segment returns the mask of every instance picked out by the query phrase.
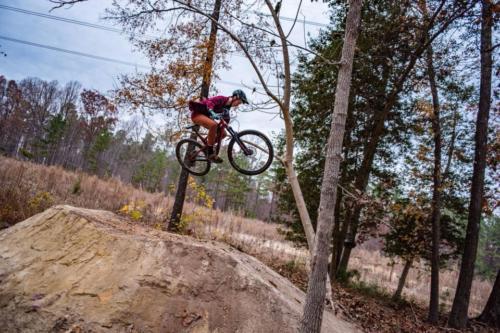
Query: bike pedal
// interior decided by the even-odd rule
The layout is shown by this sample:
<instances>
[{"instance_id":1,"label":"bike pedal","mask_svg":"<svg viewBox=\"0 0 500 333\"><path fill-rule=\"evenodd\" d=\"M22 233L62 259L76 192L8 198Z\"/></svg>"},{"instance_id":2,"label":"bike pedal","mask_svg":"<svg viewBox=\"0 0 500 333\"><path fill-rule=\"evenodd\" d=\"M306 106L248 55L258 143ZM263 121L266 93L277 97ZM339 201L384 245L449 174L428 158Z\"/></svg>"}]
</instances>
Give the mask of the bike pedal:
<instances>
[{"instance_id":1,"label":"bike pedal","mask_svg":"<svg viewBox=\"0 0 500 333\"><path fill-rule=\"evenodd\" d=\"M222 160L220 157L212 155L212 156L209 157L209 159L210 161L218 164L223 162L223 158Z\"/></svg>"}]
</instances>

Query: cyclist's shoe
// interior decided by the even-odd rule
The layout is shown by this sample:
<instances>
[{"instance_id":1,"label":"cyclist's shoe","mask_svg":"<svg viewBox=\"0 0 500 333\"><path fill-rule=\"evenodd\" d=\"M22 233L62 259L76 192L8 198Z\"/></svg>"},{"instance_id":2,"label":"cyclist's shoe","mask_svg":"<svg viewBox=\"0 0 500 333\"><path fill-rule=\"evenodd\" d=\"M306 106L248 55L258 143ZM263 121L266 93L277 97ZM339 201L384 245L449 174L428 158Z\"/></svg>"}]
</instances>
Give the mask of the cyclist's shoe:
<instances>
[{"instance_id":1,"label":"cyclist's shoe","mask_svg":"<svg viewBox=\"0 0 500 333\"><path fill-rule=\"evenodd\" d=\"M214 153L210 155L209 155L208 159L213 162L216 163L222 163L223 161L224 160L219 157L219 156Z\"/></svg>"},{"instance_id":2,"label":"cyclist's shoe","mask_svg":"<svg viewBox=\"0 0 500 333\"><path fill-rule=\"evenodd\" d=\"M211 162L218 163L222 163L223 161L214 151L213 146L208 146L208 145L205 147L208 158Z\"/></svg>"}]
</instances>

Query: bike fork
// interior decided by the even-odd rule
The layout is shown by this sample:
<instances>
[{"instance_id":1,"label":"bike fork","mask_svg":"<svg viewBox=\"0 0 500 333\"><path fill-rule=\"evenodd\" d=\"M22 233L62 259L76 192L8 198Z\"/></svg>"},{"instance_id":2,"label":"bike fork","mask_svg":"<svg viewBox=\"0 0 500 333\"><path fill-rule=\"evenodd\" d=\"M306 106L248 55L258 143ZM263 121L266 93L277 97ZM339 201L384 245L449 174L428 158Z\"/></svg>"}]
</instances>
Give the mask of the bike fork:
<instances>
[{"instance_id":1,"label":"bike fork","mask_svg":"<svg viewBox=\"0 0 500 333\"><path fill-rule=\"evenodd\" d=\"M242 149L245 155L250 156L248 155L252 155L253 152L248 148L246 146L239 138L236 132L229 126L227 128L228 131L238 144Z\"/></svg>"}]
</instances>

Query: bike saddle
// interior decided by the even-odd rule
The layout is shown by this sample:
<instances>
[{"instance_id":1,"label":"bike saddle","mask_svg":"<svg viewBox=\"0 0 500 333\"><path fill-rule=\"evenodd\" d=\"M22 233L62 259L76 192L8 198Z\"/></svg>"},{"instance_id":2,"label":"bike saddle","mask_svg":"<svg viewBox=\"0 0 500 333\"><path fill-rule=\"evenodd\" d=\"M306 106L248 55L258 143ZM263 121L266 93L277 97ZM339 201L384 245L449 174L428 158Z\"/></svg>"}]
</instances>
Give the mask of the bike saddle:
<instances>
[{"instance_id":1,"label":"bike saddle","mask_svg":"<svg viewBox=\"0 0 500 333\"><path fill-rule=\"evenodd\" d=\"M193 125L185 127L185 129L186 129L190 130L188 129L198 130L200 126L196 124L194 125Z\"/></svg>"}]
</instances>

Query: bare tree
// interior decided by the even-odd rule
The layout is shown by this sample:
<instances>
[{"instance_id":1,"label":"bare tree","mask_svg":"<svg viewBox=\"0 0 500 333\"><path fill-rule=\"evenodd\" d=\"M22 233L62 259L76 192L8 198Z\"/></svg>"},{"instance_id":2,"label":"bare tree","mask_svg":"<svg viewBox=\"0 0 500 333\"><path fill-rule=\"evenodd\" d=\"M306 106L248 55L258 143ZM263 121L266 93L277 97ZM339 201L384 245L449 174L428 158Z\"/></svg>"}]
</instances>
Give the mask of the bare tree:
<instances>
[{"instance_id":1,"label":"bare tree","mask_svg":"<svg viewBox=\"0 0 500 333\"><path fill-rule=\"evenodd\" d=\"M343 140L345 128L352 75L353 60L361 14L362 0L350 0L346 23L346 28L336 91L332 121L327 147L326 159L321 190L320 204L317 230L312 259L312 271L310 275L303 316L300 329L300 333L320 332L322 320L328 270L329 251L334 221L336 199Z\"/></svg>"},{"instance_id":2,"label":"bare tree","mask_svg":"<svg viewBox=\"0 0 500 333\"><path fill-rule=\"evenodd\" d=\"M57 101L59 92L57 80L49 82L34 78L28 78L21 81L19 86L22 92L23 100L23 106L26 118L27 130L31 132L31 140L27 142L26 147L33 155L39 163L47 163L44 143L45 137L45 128L47 127L51 114L54 114L57 108Z\"/></svg>"},{"instance_id":3,"label":"bare tree","mask_svg":"<svg viewBox=\"0 0 500 333\"><path fill-rule=\"evenodd\" d=\"M18 142L26 130L27 124L23 110L22 92L15 81L11 80L8 81L4 76L0 76L0 143L1 141L0 151L4 152L8 154L13 154L18 145Z\"/></svg>"}]
</instances>

